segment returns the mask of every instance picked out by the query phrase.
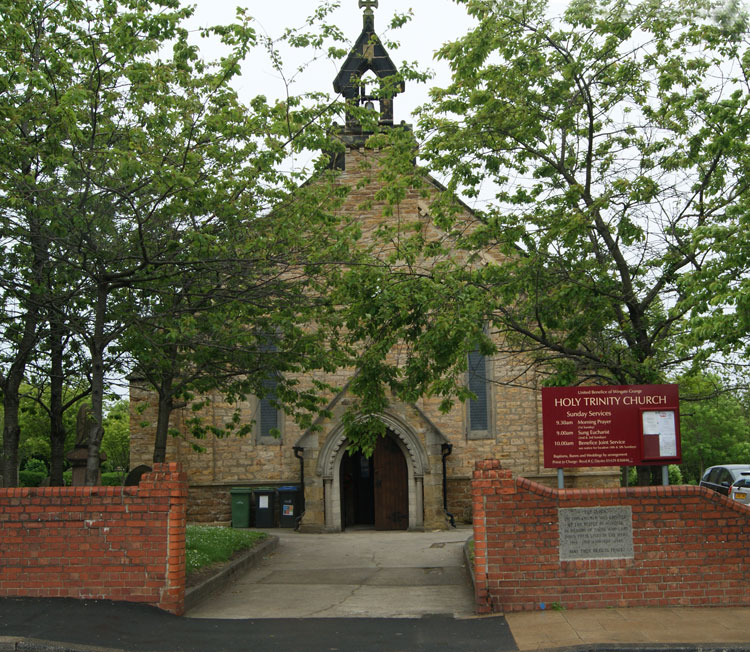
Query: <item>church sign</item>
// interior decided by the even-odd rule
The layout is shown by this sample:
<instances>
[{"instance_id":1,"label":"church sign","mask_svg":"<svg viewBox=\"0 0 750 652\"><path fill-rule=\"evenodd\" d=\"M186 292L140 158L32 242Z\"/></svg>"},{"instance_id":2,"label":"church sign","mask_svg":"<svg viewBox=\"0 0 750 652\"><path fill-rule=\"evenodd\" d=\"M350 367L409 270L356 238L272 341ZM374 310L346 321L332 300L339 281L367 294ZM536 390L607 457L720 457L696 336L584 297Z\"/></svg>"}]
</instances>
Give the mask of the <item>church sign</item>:
<instances>
[{"instance_id":1,"label":"church sign","mask_svg":"<svg viewBox=\"0 0 750 652\"><path fill-rule=\"evenodd\" d=\"M601 386L542 388L544 467L559 468L589 466L633 466L645 464L675 464L681 461L679 422L679 397L677 384L661 385Z\"/></svg>"}]
</instances>

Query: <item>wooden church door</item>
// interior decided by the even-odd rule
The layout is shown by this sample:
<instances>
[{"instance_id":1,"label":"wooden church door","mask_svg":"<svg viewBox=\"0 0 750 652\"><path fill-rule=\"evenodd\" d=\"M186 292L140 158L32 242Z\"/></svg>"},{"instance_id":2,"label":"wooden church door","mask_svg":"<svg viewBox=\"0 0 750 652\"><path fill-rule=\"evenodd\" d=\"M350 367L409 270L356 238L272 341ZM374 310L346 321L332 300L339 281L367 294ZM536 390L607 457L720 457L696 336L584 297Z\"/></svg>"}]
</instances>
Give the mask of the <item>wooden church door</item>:
<instances>
[{"instance_id":1,"label":"wooden church door","mask_svg":"<svg viewBox=\"0 0 750 652\"><path fill-rule=\"evenodd\" d=\"M408 528L408 475L406 462L403 452L393 437L389 434L384 437L379 438L373 454L374 496L374 502L375 530L404 530Z\"/></svg>"}]
</instances>

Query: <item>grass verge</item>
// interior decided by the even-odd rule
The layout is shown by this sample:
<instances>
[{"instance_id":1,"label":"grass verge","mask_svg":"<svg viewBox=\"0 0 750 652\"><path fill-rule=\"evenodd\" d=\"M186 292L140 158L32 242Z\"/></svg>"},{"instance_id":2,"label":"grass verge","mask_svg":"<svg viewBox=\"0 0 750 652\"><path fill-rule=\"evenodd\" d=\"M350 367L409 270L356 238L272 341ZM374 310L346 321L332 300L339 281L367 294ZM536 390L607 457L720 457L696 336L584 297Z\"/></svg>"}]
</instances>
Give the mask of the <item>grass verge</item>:
<instances>
[{"instance_id":1,"label":"grass verge","mask_svg":"<svg viewBox=\"0 0 750 652\"><path fill-rule=\"evenodd\" d=\"M201 569L216 563L222 563L228 561L235 552L251 548L269 535L265 533L220 527L188 525L186 529L186 573L189 575Z\"/></svg>"}]
</instances>

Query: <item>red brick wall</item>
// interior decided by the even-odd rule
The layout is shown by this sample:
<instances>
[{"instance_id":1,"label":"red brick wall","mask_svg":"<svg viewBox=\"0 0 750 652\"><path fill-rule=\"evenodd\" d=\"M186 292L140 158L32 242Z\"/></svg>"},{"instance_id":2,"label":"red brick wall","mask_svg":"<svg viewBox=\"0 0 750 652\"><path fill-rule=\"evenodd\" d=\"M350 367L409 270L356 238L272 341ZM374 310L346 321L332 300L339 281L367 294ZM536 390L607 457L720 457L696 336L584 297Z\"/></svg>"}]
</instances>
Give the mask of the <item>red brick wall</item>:
<instances>
[{"instance_id":1,"label":"red brick wall","mask_svg":"<svg viewBox=\"0 0 750 652\"><path fill-rule=\"evenodd\" d=\"M551 489L523 478L515 478L495 460L476 462L473 480L476 598L478 612L533 610L556 603L566 608L654 606L750 606L750 544L750 508L698 486L642 487L615 489ZM634 558L559 561L558 508L631 506Z\"/></svg>"},{"instance_id":2,"label":"red brick wall","mask_svg":"<svg viewBox=\"0 0 750 652\"><path fill-rule=\"evenodd\" d=\"M55 597L119 600L151 604L176 614L183 613L185 585L185 535L187 487L186 478L175 463L154 465L154 471L144 476L138 487L64 487L0 489L0 596Z\"/></svg>"}]
</instances>

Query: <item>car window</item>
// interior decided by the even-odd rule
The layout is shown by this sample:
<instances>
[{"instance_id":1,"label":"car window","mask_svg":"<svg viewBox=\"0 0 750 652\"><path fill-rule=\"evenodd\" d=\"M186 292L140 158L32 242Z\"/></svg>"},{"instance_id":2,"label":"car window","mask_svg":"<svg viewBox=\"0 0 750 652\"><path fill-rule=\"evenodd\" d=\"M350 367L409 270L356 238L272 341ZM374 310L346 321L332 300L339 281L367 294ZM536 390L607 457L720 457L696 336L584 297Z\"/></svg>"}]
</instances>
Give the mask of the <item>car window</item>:
<instances>
[{"instance_id":1,"label":"car window","mask_svg":"<svg viewBox=\"0 0 750 652\"><path fill-rule=\"evenodd\" d=\"M722 468L718 476L717 484L725 484L728 486L732 485L733 479L731 473L727 470Z\"/></svg>"},{"instance_id":2,"label":"car window","mask_svg":"<svg viewBox=\"0 0 750 652\"><path fill-rule=\"evenodd\" d=\"M717 467L712 469L708 478L708 482L715 484L719 484L719 478L722 471L725 471L721 467Z\"/></svg>"}]
</instances>

